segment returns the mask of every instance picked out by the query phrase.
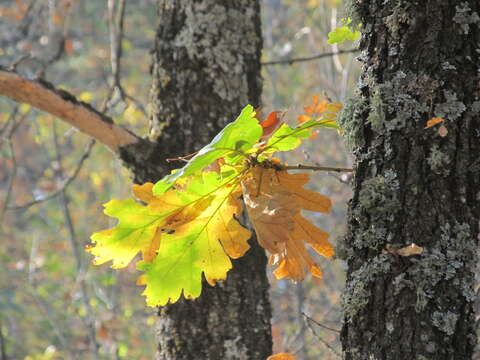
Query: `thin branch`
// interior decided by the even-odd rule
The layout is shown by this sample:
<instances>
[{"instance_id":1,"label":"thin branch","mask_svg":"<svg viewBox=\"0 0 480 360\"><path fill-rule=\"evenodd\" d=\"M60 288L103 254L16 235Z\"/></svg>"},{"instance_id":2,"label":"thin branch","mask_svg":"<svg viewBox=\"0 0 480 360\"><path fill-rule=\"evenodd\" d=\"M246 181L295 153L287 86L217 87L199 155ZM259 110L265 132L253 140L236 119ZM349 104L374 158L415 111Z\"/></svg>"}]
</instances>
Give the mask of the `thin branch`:
<instances>
[{"instance_id":1,"label":"thin branch","mask_svg":"<svg viewBox=\"0 0 480 360\"><path fill-rule=\"evenodd\" d=\"M333 328L329 327L318 322L303 312L302 311L302 315L309 321L313 323L318 326L331 331L333 332L340 333L340 330Z\"/></svg>"},{"instance_id":2,"label":"thin branch","mask_svg":"<svg viewBox=\"0 0 480 360\"><path fill-rule=\"evenodd\" d=\"M283 169L288 170L305 170L320 171L341 172L351 172L355 171L351 168L343 168L331 167L317 166L313 166L298 164L300 165L290 166L282 166Z\"/></svg>"},{"instance_id":3,"label":"thin branch","mask_svg":"<svg viewBox=\"0 0 480 360\"><path fill-rule=\"evenodd\" d=\"M342 50L334 52L323 53L311 56L306 57L290 58L280 60L276 60L272 61L263 62L260 64L264 66L279 65L292 65L293 63L311 61L319 59L326 57L329 57L342 54L358 52L360 50L358 49L350 49L346 50Z\"/></svg>"},{"instance_id":4,"label":"thin branch","mask_svg":"<svg viewBox=\"0 0 480 360\"><path fill-rule=\"evenodd\" d=\"M10 200L12 194L14 182L15 176L16 178L17 169L17 165L15 153L11 137L9 137L7 141L9 148L11 156L12 166L12 171L9 178L7 188L7 192L4 199L4 202L0 211L0 223L1 224L3 224L3 217L5 213L8 208L8 204ZM0 225L0 226L0 230L2 226Z\"/></svg>"},{"instance_id":5,"label":"thin branch","mask_svg":"<svg viewBox=\"0 0 480 360\"><path fill-rule=\"evenodd\" d=\"M37 282L35 278L34 273L36 269L34 264L34 260L37 256L38 244L38 237L34 233L33 237L28 264L27 283L27 287L30 291L30 294L39 310L43 312L44 318L50 325L58 340L60 344L63 349L69 349L68 343L65 334L65 329L61 329L58 321L54 317L49 308L49 304L41 299L37 292Z\"/></svg>"},{"instance_id":6,"label":"thin branch","mask_svg":"<svg viewBox=\"0 0 480 360\"><path fill-rule=\"evenodd\" d=\"M311 325L310 318L307 317L307 325L312 332L315 337L331 351L338 357L341 358L341 354L331 345L326 341L322 339L318 333L316 331Z\"/></svg>"},{"instance_id":7,"label":"thin branch","mask_svg":"<svg viewBox=\"0 0 480 360\"><path fill-rule=\"evenodd\" d=\"M121 58L123 54L123 48L122 48L124 33L124 21L126 0L108 0L108 20L110 43L110 59L112 76L113 80L105 104L106 107L110 107L116 104L110 104L116 89L120 98L117 102L120 101L130 100L135 104L136 108L142 112L144 116L148 116L143 104L136 98L128 94L121 84Z\"/></svg>"},{"instance_id":8,"label":"thin branch","mask_svg":"<svg viewBox=\"0 0 480 360\"><path fill-rule=\"evenodd\" d=\"M6 348L6 340L5 336L3 332L3 327L2 318L0 314L0 359L3 360L8 360Z\"/></svg>"},{"instance_id":9,"label":"thin branch","mask_svg":"<svg viewBox=\"0 0 480 360\"><path fill-rule=\"evenodd\" d=\"M4 70L0 68L0 95L4 96L19 102L23 102L28 104L53 115L70 124L82 132L92 137L102 143L114 152L118 152L120 147L129 144L138 142L139 138L129 131L115 124L111 118L99 112L89 105L76 99L73 95L63 90L56 89L52 84L43 80L30 80L22 77L16 73Z\"/></svg>"},{"instance_id":10,"label":"thin branch","mask_svg":"<svg viewBox=\"0 0 480 360\"><path fill-rule=\"evenodd\" d=\"M72 248L76 266L76 270L78 275L78 280L80 287L80 293L82 301L86 311L86 324L88 336L90 341L91 349L96 359L99 359L99 345L96 336L95 322L93 314L93 310L90 303L84 275L85 271L79 246L78 244L73 222L68 204L68 201L65 188L62 188L59 195L59 199L62 211L69 235L68 239ZM53 130L53 134L55 149L56 160L59 168L58 173L59 177L63 177L62 157L58 140L58 136L55 124Z\"/></svg>"},{"instance_id":11,"label":"thin branch","mask_svg":"<svg viewBox=\"0 0 480 360\"><path fill-rule=\"evenodd\" d=\"M91 140L87 146L85 151L81 157L74 171L71 176L66 179L61 187L55 191L48 195L40 199L34 200L21 205L15 206L11 206L7 207L7 210L17 210L27 208L38 204L55 198L65 191L71 183L75 180L79 173L86 159L88 158L95 143L95 140Z\"/></svg>"},{"instance_id":12,"label":"thin branch","mask_svg":"<svg viewBox=\"0 0 480 360\"><path fill-rule=\"evenodd\" d=\"M120 80L121 66L123 31L125 8L125 0L108 0L108 12L110 43L110 56L113 81L114 87L122 88ZM123 97L123 88L120 92Z\"/></svg>"}]
</instances>

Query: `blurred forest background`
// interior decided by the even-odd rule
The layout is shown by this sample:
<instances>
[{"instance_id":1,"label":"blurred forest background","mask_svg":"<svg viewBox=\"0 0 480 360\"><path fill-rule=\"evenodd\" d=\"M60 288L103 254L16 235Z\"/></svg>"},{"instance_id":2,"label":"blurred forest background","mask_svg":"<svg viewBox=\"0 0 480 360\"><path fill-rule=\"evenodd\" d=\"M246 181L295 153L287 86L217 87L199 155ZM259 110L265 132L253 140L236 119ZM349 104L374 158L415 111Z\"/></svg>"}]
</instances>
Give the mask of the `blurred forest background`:
<instances>
[{"instance_id":1,"label":"blurred forest background","mask_svg":"<svg viewBox=\"0 0 480 360\"><path fill-rule=\"evenodd\" d=\"M0 359L48 360L59 359L152 359L156 346L154 335L156 309L146 307L141 288L135 284L137 275L133 266L118 272L105 265L99 267L91 265L91 257L83 251L91 233L113 225L102 212L102 204L113 198L130 197L130 176L105 148L53 117L22 104L0 98ZM0 66L15 66L18 72L29 78L41 77L74 93L78 98L111 115L117 123L126 125L139 134L148 135L147 107L150 82L150 54L156 21L156 0L0 0ZM351 42L337 46L327 45L327 33L338 26L342 15L342 0L262 0L264 46L263 57L263 112L288 109L286 119L292 124L315 93L341 103L353 91L359 72L354 52L308 59L317 55L355 48L356 44ZM324 272L324 279L308 278L301 283L271 278L271 297L274 313L272 321L275 352L292 352L300 359L338 359L340 354L339 333L341 322L341 293L344 282L344 263L338 259L330 261L317 257ZM335 209L329 216L310 214L319 226L330 233L335 244L345 230L346 203L350 195L348 176L313 172L310 187L332 197ZM340 135L325 129L319 136L285 159L292 164L312 164L347 167L351 164Z\"/></svg>"}]
</instances>

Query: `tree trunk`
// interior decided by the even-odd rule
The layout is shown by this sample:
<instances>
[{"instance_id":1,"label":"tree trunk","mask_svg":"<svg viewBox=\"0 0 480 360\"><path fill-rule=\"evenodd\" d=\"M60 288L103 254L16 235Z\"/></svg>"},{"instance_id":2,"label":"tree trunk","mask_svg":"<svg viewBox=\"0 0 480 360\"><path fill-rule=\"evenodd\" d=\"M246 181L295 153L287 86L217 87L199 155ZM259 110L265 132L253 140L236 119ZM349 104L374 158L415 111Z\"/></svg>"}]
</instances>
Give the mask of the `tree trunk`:
<instances>
[{"instance_id":1,"label":"tree trunk","mask_svg":"<svg viewBox=\"0 0 480 360\"><path fill-rule=\"evenodd\" d=\"M353 19L363 24L362 49L363 73L357 94L345 110L341 121L356 158L356 172L353 197L350 204L346 242L348 270L344 304L345 314L342 339L346 359L446 359L471 359L476 339L473 305L474 297L474 273L477 262L480 210L480 29L480 2L473 0L460 2L431 0L413 1L363 0L353 4ZM424 248L420 255L402 256L394 251L413 243ZM444 123L425 129L427 121L433 117L443 117Z\"/></svg>"},{"instance_id":2,"label":"tree trunk","mask_svg":"<svg viewBox=\"0 0 480 360\"><path fill-rule=\"evenodd\" d=\"M258 0L158 0L159 22L153 54L151 100L151 125L150 140L125 147L121 151L121 157L134 174L135 182L157 181L171 170L165 159L186 155L198 150L207 143L228 123L232 122L246 104L259 105L261 93L260 56L262 43L260 23L260 8ZM157 359L265 359L271 352L270 308L266 272L266 257L264 252L257 244L255 239L250 239L251 248L243 258L235 261L226 281L213 287L204 282L201 297L193 301L183 299L174 304L159 309ZM172 167L182 167L182 162L175 162Z\"/></svg>"}]
</instances>

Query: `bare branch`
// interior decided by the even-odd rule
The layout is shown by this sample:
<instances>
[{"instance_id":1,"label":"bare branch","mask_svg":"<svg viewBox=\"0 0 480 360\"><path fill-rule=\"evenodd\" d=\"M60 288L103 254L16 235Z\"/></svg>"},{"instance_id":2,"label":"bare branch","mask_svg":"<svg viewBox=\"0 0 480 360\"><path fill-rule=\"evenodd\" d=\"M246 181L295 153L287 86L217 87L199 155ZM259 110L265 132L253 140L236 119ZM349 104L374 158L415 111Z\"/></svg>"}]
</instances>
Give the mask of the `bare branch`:
<instances>
[{"instance_id":1,"label":"bare branch","mask_svg":"<svg viewBox=\"0 0 480 360\"><path fill-rule=\"evenodd\" d=\"M93 310L90 304L87 288L84 275L85 271L83 264L80 247L78 243L76 234L72 218L70 211L65 187L60 192L59 199L69 236L69 241L73 251L76 267L80 289L81 298L86 311L85 323L90 344L95 359L99 359L99 345L96 336L95 322L94 317ZM61 151L58 141L58 136L56 126L54 125L53 130L56 158L59 168L59 175L63 178L63 171Z\"/></svg>"},{"instance_id":2,"label":"bare branch","mask_svg":"<svg viewBox=\"0 0 480 360\"><path fill-rule=\"evenodd\" d=\"M309 321L320 327L324 328L333 332L340 333L340 330L329 327L318 322L303 312L301 314Z\"/></svg>"},{"instance_id":3,"label":"bare branch","mask_svg":"<svg viewBox=\"0 0 480 360\"><path fill-rule=\"evenodd\" d=\"M109 148L112 152L118 152L121 146L137 142L139 138L129 131L119 126L114 124L111 118L99 112L88 104L77 100L74 96L66 91L57 89L50 83L43 80L29 80L22 77L16 73L0 69L0 94L16 101L26 103L55 116L75 127L80 131L94 138Z\"/></svg>"},{"instance_id":4,"label":"bare branch","mask_svg":"<svg viewBox=\"0 0 480 360\"><path fill-rule=\"evenodd\" d=\"M283 169L288 170L304 170L321 171L342 172L353 172L354 170L350 168L341 168L333 167L315 166L311 166L299 164L300 165L290 166L282 166Z\"/></svg>"},{"instance_id":5,"label":"bare branch","mask_svg":"<svg viewBox=\"0 0 480 360\"><path fill-rule=\"evenodd\" d=\"M81 157L72 175L65 180L60 188L48 195L39 199L31 201L21 205L15 206L9 206L5 209L10 210L17 210L27 208L38 204L55 198L63 193L67 188L75 179L78 175L83 165L84 161L88 158L95 143L95 140L91 140L82 156Z\"/></svg>"},{"instance_id":6,"label":"bare branch","mask_svg":"<svg viewBox=\"0 0 480 360\"><path fill-rule=\"evenodd\" d=\"M0 210L0 224L4 223L3 222L2 220L6 210L8 209L8 204L10 200L12 194L14 182L16 176L17 170L17 165L14 147L13 146L12 139L9 137L7 141L11 155L12 167L12 171L9 178L7 187L7 191L2 208ZM2 228L1 224L0 226L0 230Z\"/></svg>"},{"instance_id":7,"label":"bare branch","mask_svg":"<svg viewBox=\"0 0 480 360\"><path fill-rule=\"evenodd\" d=\"M350 49L346 50L342 50L334 52L323 53L311 56L306 57L290 58L280 60L276 60L272 61L263 62L260 64L266 66L277 65L292 65L293 63L310 61L341 54L352 53L357 52L360 50L358 49Z\"/></svg>"},{"instance_id":8,"label":"bare branch","mask_svg":"<svg viewBox=\"0 0 480 360\"><path fill-rule=\"evenodd\" d=\"M308 317L306 317L307 323L307 325L312 332L315 337L331 351L338 357L341 358L341 354L331 345L321 337L311 325L311 322L310 322L312 319Z\"/></svg>"}]
</instances>

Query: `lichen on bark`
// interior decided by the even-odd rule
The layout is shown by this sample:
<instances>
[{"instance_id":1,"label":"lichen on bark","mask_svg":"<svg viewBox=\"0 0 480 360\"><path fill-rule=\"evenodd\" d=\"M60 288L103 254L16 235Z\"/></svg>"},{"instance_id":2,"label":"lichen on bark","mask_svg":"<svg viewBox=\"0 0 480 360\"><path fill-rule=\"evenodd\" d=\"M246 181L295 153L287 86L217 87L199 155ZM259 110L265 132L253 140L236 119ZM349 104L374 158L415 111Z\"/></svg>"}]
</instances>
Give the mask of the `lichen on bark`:
<instances>
[{"instance_id":1,"label":"lichen on bark","mask_svg":"<svg viewBox=\"0 0 480 360\"><path fill-rule=\"evenodd\" d=\"M349 228L343 246L348 265L347 283L344 297L345 319L341 337L346 359L471 359L475 342L474 317L472 298L478 246L480 209L479 195L480 177L480 116L477 103L480 97L479 73L480 53L477 49L480 32L477 22L468 23L468 33L460 31L457 4L431 0L417 1L352 0L350 12L363 24L362 47L363 74L354 98L345 108L340 120L355 156L354 192L349 208ZM405 258L385 251L388 246L402 247L412 243L423 246L423 253ZM426 123L432 116L442 116L448 134L439 134L436 127L426 129ZM480 3L472 0L461 4L465 16L480 12Z\"/></svg>"}]
</instances>

